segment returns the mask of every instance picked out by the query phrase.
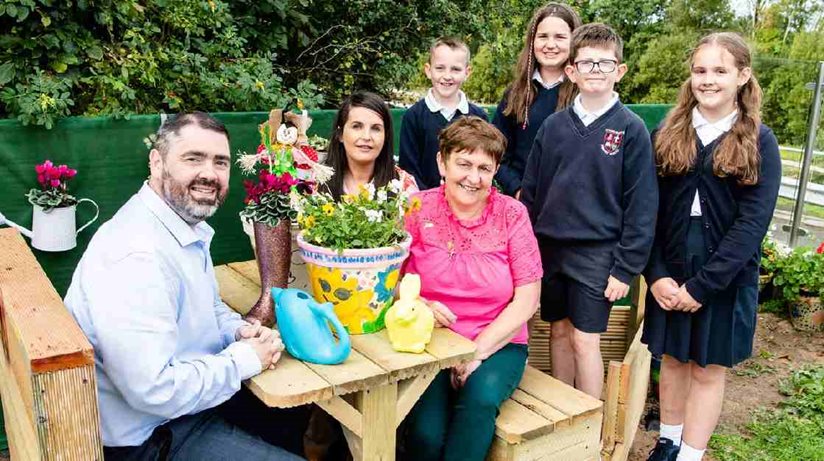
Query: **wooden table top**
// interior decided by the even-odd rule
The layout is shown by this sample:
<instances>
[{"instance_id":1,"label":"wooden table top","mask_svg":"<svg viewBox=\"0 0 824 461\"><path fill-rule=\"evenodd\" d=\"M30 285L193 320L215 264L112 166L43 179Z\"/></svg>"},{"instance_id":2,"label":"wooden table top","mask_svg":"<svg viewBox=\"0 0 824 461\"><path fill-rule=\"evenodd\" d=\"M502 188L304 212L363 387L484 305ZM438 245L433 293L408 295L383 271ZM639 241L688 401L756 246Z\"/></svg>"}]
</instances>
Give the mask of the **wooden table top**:
<instances>
[{"instance_id":1,"label":"wooden table top","mask_svg":"<svg viewBox=\"0 0 824 461\"><path fill-rule=\"evenodd\" d=\"M420 354L396 352L391 346L386 331L365 335L351 335L352 351L344 363L337 365L320 365L303 362L292 357L285 351L274 369L265 371L247 381L246 386L270 407L291 407L326 400L338 396L414 377L423 374L455 366L472 358L476 349L473 342L445 328L436 328L425 352ZM256 262L253 260L214 267L222 299L231 307L241 313L247 312L260 296L260 280ZM308 290L305 269L296 260L291 267L296 280L290 286Z\"/></svg>"}]
</instances>

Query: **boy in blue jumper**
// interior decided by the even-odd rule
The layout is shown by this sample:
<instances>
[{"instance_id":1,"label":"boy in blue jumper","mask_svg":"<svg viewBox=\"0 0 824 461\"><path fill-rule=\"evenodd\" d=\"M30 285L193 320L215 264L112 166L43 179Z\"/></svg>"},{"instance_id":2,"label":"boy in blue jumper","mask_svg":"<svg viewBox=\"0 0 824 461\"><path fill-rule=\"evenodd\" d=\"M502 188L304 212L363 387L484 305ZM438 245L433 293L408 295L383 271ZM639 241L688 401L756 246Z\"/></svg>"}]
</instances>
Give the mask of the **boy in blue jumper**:
<instances>
[{"instance_id":1,"label":"boy in blue jumper","mask_svg":"<svg viewBox=\"0 0 824 461\"><path fill-rule=\"evenodd\" d=\"M653 240L658 199L656 173L649 135L642 120L622 105L613 89L628 69L622 62L622 40L611 28L602 24L589 24L576 29L572 38L569 63L564 70L581 92L570 107L547 118L537 134L528 160L522 187L522 201L527 206L541 249L544 272L541 297L541 313L544 320L551 322L551 352L553 376L597 398L601 395L604 369L600 351L600 334L606 330L612 303L628 294L630 281L645 267Z\"/></svg>"},{"instance_id":2,"label":"boy in blue jumper","mask_svg":"<svg viewBox=\"0 0 824 461\"><path fill-rule=\"evenodd\" d=\"M469 114L487 120L485 110L469 102L460 88L472 71L469 64L470 52L466 44L456 39L443 37L436 40L430 48L429 60L424 67L424 72L433 84L424 97L408 109L402 118L399 153L399 166L415 177L419 189L423 190L436 187L440 184L440 176L436 160L439 145L438 136L442 129L461 116Z\"/></svg>"}]
</instances>

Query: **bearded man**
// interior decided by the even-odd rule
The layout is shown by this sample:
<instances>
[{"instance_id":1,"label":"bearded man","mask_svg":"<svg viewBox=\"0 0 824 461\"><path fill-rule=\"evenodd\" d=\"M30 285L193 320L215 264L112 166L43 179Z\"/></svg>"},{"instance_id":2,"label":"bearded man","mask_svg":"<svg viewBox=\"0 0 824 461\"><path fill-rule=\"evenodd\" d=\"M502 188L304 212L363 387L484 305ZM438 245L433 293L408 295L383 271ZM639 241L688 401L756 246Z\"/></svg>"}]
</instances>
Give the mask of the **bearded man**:
<instances>
[{"instance_id":1,"label":"bearded man","mask_svg":"<svg viewBox=\"0 0 824 461\"><path fill-rule=\"evenodd\" d=\"M271 430L286 426L272 421L279 417L273 412L259 420L260 410L242 408L255 399L240 391L242 381L259 373L279 360L283 345L277 332L245 321L220 300L209 249L214 231L204 220L212 216L227 196L231 162L228 131L221 122L202 112L177 115L162 125L149 156L151 179L94 235L75 272L64 302L94 346L104 455L106 459L127 460L191 459L291 460L300 458L276 446L277 435L257 433L236 420L263 421Z\"/></svg>"}]
</instances>

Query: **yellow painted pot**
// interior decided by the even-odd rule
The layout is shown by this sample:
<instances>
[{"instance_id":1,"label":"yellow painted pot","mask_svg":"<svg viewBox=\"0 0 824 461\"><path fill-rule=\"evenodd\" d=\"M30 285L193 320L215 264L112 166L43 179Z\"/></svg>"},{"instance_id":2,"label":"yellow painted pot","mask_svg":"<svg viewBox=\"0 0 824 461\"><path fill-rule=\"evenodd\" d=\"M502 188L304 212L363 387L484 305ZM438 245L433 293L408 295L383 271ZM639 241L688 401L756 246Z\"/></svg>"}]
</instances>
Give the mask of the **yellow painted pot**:
<instances>
[{"instance_id":1,"label":"yellow painted pot","mask_svg":"<svg viewBox=\"0 0 824 461\"><path fill-rule=\"evenodd\" d=\"M313 295L318 302L332 302L336 315L350 334L374 333L385 327L384 317L393 300L393 293L399 277L402 264L408 255L411 238L408 234L406 239L398 245L371 249L352 249L339 252L333 249L317 246L306 242L301 234L297 236L298 251L306 264L309 280Z\"/></svg>"}]
</instances>

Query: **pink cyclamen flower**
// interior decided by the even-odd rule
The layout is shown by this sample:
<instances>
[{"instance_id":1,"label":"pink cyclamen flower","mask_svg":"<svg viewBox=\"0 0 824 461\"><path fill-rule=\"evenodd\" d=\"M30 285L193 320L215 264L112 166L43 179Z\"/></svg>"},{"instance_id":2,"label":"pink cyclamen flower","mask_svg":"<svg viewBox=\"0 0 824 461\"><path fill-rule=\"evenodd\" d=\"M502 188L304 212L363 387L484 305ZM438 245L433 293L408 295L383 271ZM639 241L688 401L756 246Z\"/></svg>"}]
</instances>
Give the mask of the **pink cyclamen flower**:
<instances>
[{"instance_id":1,"label":"pink cyclamen flower","mask_svg":"<svg viewBox=\"0 0 824 461\"><path fill-rule=\"evenodd\" d=\"M824 241L822 241L822 242L818 248L817 248L816 252L819 254L824 254Z\"/></svg>"},{"instance_id":2,"label":"pink cyclamen flower","mask_svg":"<svg viewBox=\"0 0 824 461\"><path fill-rule=\"evenodd\" d=\"M59 187L60 185L60 181L57 179L53 179L50 181L50 185L55 188Z\"/></svg>"}]
</instances>

